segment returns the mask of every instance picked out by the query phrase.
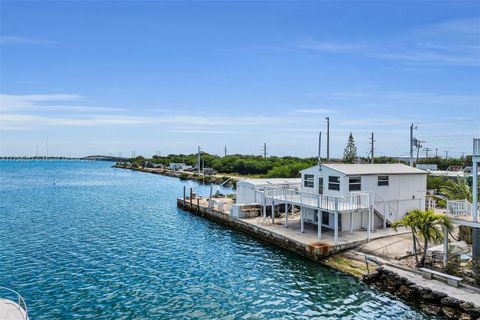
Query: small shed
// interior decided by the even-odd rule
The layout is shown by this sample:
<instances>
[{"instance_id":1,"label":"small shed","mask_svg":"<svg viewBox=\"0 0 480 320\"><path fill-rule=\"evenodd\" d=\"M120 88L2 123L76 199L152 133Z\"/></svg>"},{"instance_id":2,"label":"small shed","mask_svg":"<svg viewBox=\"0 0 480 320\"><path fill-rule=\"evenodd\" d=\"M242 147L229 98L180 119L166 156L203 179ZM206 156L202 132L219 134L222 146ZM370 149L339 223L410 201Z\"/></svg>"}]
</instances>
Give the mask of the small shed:
<instances>
[{"instance_id":1,"label":"small shed","mask_svg":"<svg viewBox=\"0 0 480 320\"><path fill-rule=\"evenodd\" d=\"M301 185L301 178L272 178L268 179L246 179L237 182L236 204L251 204L256 203L260 204L263 198L263 192L265 187L286 188L298 190Z\"/></svg>"}]
</instances>

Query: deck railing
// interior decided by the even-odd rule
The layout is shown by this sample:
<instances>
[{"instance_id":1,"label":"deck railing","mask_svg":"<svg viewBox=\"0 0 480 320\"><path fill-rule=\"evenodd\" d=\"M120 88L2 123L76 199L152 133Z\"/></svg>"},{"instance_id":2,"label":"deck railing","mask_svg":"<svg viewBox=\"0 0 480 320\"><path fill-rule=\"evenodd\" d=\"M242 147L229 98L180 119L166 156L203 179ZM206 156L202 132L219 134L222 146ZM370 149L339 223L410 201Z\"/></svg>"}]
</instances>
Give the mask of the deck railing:
<instances>
[{"instance_id":1,"label":"deck railing","mask_svg":"<svg viewBox=\"0 0 480 320\"><path fill-rule=\"evenodd\" d=\"M470 202L468 200L464 199L465 200L451 200L447 201L447 215L452 216L450 217L460 218L471 217L472 213L472 206Z\"/></svg>"},{"instance_id":2,"label":"deck railing","mask_svg":"<svg viewBox=\"0 0 480 320\"><path fill-rule=\"evenodd\" d=\"M370 195L366 193L351 193L350 195L341 197L335 196L330 196L311 193L279 188L265 188L265 198L271 200L292 203L296 205L313 207L324 211L341 212L349 212L364 209L368 209L370 202Z\"/></svg>"}]
</instances>

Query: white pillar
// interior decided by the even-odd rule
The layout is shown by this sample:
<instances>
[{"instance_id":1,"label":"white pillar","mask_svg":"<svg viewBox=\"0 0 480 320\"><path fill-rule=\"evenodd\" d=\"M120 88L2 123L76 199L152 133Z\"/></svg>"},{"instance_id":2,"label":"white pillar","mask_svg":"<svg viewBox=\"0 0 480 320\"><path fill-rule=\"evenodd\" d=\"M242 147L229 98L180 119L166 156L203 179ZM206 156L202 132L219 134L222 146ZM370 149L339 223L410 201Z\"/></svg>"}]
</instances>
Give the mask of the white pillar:
<instances>
[{"instance_id":1,"label":"white pillar","mask_svg":"<svg viewBox=\"0 0 480 320\"><path fill-rule=\"evenodd\" d=\"M300 207L301 223L301 233L305 232L304 231L304 212L303 207Z\"/></svg>"},{"instance_id":2,"label":"white pillar","mask_svg":"<svg viewBox=\"0 0 480 320\"><path fill-rule=\"evenodd\" d=\"M367 231L367 240L370 241L371 237L371 220L372 215L373 205L370 205L369 208L368 216Z\"/></svg>"},{"instance_id":3,"label":"white pillar","mask_svg":"<svg viewBox=\"0 0 480 320\"><path fill-rule=\"evenodd\" d=\"M338 239L338 214L337 210L334 214L334 243L337 243Z\"/></svg>"},{"instance_id":4,"label":"white pillar","mask_svg":"<svg viewBox=\"0 0 480 320\"><path fill-rule=\"evenodd\" d=\"M350 233L353 233L353 212L350 212Z\"/></svg>"},{"instance_id":5,"label":"white pillar","mask_svg":"<svg viewBox=\"0 0 480 320\"><path fill-rule=\"evenodd\" d=\"M266 218L266 200L264 195L263 200L263 212L262 214L263 218Z\"/></svg>"},{"instance_id":6,"label":"white pillar","mask_svg":"<svg viewBox=\"0 0 480 320\"><path fill-rule=\"evenodd\" d=\"M285 202L285 228L288 228L288 203Z\"/></svg>"},{"instance_id":7,"label":"white pillar","mask_svg":"<svg viewBox=\"0 0 480 320\"><path fill-rule=\"evenodd\" d=\"M386 229L386 217L387 213L386 206L386 201L384 201L384 213L383 224L383 228Z\"/></svg>"},{"instance_id":8,"label":"white pillar","mask_svg":"<svg viewBox=\"0 0 480 320\"><path fill-rule=\"evenodd\" d=\"M474 154L472 160L473 169L472 172L472 193L473 197L472 210L472 215L473 221L477 222L478 220L478 167L478 155ZM474 153L479 151L475 149L475 140L477 140L478 139L474 139Z\"/></svg>"},{"instance_id":9,"label":"white pillar","mask_svg":"<svg viewBox=\"0 0 480 320\"><path fill-rule=\"evenodd\" d=\"M300 206L301 225L301 233L305 232L304 231L304 216L303 201L302 194L300 194L301 205Z\"/></svg>"},{"instance_id":10,"label":"white pillar","mask_svg":"<svg viewBox=\"0 0 480 320\"><path fill-rule=\"evenodd\" d=\"M272 200L272 204L271 208L272 206L271 215L272 213L271 217L272 225L274 224L275 208L275 204L274 200Z\"/></svg>"},{"instance_id":11,"label":"white pillar","mask_svg":"<svg viewBox=\"0 0 480 320\"><path fill-rule=\"evenodd\" d=\"M321 239L322 232L321 227L322 229L321 214L321 210L318 210L317 213L318 232L317 236L319 240L320 239Z\"/></svg>"},{"instance_id":12,"label":"white pillar","mask_svg":"<svg viewBox=\"0 0 480 320\"><path fill-rule=\"evenodd\" d=\"M444 226L443 228L444 234L444 251L443 262L443 266L445 267L447 266L448 258L448 227Z\"/></svg>"}]
</instances>

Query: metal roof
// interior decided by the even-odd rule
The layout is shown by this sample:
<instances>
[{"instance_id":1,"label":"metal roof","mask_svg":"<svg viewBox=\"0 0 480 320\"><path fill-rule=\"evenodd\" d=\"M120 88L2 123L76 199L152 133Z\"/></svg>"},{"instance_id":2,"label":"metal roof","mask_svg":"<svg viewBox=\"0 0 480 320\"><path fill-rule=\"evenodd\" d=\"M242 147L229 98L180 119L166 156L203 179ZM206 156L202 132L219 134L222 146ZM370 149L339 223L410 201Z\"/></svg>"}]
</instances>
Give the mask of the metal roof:
<instances>
[{"instance_id":1,"label":"metal roof","mask_svg":"<svg viewBox=\"0 0 480 320\"><path fill-rule=\"evenodd\" d=\"M237 183L248 183L257 186L279 185L292 184L301 184L301 178L271 178L267 179L249 179L241 180Z\"/></svg>"},{"instance_id":2,"label":"metal roof","mask_svg":"<svg viewBox=\"0 0 480 320\"><path fill-rule=\"evenodd\" d=\"M342 173L346 175L365 175L388 174L428 174L428 172L402 164L347 164L333 163L331 164L322 164L322 166Z\"/></svg>"}]
</instances>

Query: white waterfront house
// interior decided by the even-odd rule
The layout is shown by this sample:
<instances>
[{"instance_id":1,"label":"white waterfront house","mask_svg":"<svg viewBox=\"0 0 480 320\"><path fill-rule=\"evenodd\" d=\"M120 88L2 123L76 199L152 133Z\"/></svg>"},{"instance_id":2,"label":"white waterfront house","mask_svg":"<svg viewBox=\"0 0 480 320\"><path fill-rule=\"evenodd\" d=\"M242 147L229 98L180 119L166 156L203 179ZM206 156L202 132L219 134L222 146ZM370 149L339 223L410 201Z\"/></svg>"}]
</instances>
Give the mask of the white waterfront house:
<instances>
[{"instance_id":1,"label":"white waterfront house","mask_svg":"<svg viewBox=\"0 0 480 320\"><path fill-rule=\"evenodd\" d=\"M263 205L263 216L266 217L266 207L270 206L275 210L276 205L283 205L285 211L300 208L301 233L304 231L304 222L318 225L318 237L321 238L322 227L334 230L335 242L339 231L367 230L369 238L371 229L382 227L386 227L387 224L403 218L408 212L414 209L425 209L426 186L427 172L401 164L341 164L333 163L313 166L301 171L301 185L285 183L289 179L277 179L283 183L268 185L262 182L257 182L262 188L253 188L256 182L250 181L244 185L237 185L237 204L246 203L257 203ZM285 227L288 227L288 214L285 214ZM276 218L272 215L272 222Z\"/></svg>"},{"instance_id":2,"label":"white waterfront house","mask_svg":"<svg viewBox=\"0 0 480 320\"><path fill-rule=\"evenodd\" d=\"M402 164L345 164L334 163L318 165L301 171L302 179L302 192L343 199L353 198L357 197L359 202L362 195L369 198L369 203L373 206L372 227L377 228L402 218L410 211L414 209L424 210L425 206L427 172ZM338 227L341 231L367 229L368 213L364 208L360 206L357 213L351 216L349 212L340 212L338 219ZM305 208L304 218L306 222L318 224L318 210L322 211L320 216L322 225L334 229L335 221L335 212L327 211L320 209Z\"/></svg>"}]
</instances>

